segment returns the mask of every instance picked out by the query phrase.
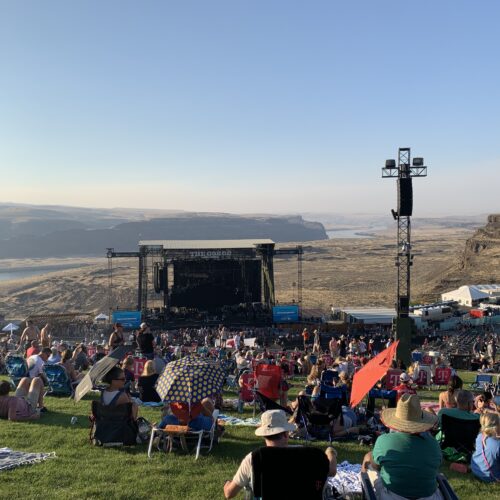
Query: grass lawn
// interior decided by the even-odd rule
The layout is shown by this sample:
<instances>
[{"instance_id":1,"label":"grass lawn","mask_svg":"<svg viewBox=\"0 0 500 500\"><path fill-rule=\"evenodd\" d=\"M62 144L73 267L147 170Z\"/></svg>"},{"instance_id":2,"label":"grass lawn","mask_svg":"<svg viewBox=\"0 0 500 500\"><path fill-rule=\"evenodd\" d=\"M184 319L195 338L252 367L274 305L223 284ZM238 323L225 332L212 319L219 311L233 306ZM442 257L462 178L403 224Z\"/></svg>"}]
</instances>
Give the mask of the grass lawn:
<instances>
[{"instance_id":1,"label":"grass lawn","mask_svg":"<svg viewBox=\"0 0 500 500\"><path fill-rule=\"evenodd\" d=\"M221 442L209 456L202 456L196 463L193 456L174 453L167 455L156 452L151 460L147 459L146 445L119 449L104 449L89 445L89 421L90 398L88 397L76 404L67 398L46 398L46 404L50 411L38 421L17 423L0 420L0 446L22 451L45 452L56 451L57 457L36 465L20 467L11 471L1 472L0 487L0 498L34 499L38 498L63 499L221 499L223 481L232 477L242 458L261 444L260 439L254 436L252 428L228 427ZM471 475L463 475L451 472L445 464L442 469L461 499L500 498L500 486L487 486L473 479ZM359 463L368 449L355 443L334 443L340 459ZM159 409L141 409L140 414L151 421L157 421L160 413ZM422 392L422 399L437 399L437 392ZM467 384L474 380L474 374L461 374ZM70 422L72 416L78 416L78 423L72 427ZM291 396L300 390L299 384L295 382ZM316 446L326 447L326 443L315 443Z\"/></svg>"}]
</instances>

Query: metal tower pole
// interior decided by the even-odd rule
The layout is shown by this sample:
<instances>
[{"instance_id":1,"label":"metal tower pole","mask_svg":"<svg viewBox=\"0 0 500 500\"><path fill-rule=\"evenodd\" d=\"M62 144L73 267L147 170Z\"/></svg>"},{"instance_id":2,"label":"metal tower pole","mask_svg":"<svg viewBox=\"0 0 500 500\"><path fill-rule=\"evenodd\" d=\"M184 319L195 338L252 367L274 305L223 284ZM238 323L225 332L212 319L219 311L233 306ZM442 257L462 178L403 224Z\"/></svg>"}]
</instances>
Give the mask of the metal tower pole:
<instances>
[{"instance_id":1,"label":"metal tower pole","mask_svg":"<svg viewBox=\"0 0 500 500\"><path fill-rule=\"evenodd\" d=\"M423 165L423 158L414 158L411 164L411 148L399 148L397 166L395 160L386 160L386 166L382 170L382 177L398 178L398 210L392 210L393 216L397 223L397 253L395 262L397 269L397 296L396 307L397 315L394 325L396 338L399 342L397 354L397 358L408 365L411 361L411 343L412 323L410 317L411 268L413 261L411 239L411 220L413 201L411 178L427 176L427 167Z\"/></svg>"}]
</instances>

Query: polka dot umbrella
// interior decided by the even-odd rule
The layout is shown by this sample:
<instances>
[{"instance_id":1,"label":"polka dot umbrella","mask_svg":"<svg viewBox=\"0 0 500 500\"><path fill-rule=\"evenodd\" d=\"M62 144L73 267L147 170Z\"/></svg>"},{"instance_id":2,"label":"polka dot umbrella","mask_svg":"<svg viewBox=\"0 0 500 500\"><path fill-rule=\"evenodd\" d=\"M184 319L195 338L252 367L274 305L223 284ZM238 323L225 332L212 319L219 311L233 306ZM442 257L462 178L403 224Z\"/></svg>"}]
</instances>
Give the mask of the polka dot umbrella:
<instances>
[{"instance_id":1,"label":"polka dot umbrella","mask_svg":"<svg viewBox=\"0 0 500 500\"><path fill-rule=\"evenodd\" d=\"M162 400L169 402L177 402L194 403L202 400L203 398L211 396L221 391L225 378L225 374L218 362L188 356L179 360L168 363L165 367L156 384L156 390Z\"/></svg>"}]
</instances>

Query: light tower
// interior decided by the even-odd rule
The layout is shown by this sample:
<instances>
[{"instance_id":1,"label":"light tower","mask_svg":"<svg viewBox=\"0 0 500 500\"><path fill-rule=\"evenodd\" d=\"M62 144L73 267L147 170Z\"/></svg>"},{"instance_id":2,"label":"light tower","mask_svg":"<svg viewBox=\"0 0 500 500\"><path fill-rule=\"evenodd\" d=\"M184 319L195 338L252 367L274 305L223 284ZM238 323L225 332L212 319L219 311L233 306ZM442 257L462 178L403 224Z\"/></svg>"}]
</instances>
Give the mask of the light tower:
<instances>
[{"instance_id":1,"label":"light tower","mask_svg":"<svg viewBox=\"0 0 500 500\"><path fill-rule=\"evenodd\" d=\"M397 353L397 359L402 361L408 365L411 361L411 320L409 316L411 280L411 267L413 263L411 240L411 219L413 207L412 177L427 177L427 168L424 164L424 159L416 156L411 164L411 153L410 148L399 148L397 166L395 160L386 160L385 166L382 170L382 178L397 178L397 186L398 200L397 211L391 210L393 216L397 223L397 255L395 261L397 269L397 299L396 303L397 317L395 321L395 329L396 339L400 341Z\"/></svg>"}]
</instances>

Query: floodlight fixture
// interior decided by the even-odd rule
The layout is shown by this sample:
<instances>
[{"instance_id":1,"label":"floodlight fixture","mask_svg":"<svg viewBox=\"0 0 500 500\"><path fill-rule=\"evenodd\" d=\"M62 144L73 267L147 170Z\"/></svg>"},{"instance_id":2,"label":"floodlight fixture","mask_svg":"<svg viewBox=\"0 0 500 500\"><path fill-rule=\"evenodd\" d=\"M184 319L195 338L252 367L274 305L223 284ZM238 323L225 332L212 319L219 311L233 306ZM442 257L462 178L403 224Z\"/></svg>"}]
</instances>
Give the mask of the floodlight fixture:
<instances>
[{"instance_id":1,"label":"floodlight fixture","mask_svg":"<svg viewBox=\"0 0 500 500\"><path fill-rule=\"evenodd\" d=\"M417 157L413 158L413 166L416 167L420 167L424 166L424 159L420 157Z\"/></svg>"},{"instance_id":2,"label":"floodlight fixture","mask_svg":"<svg viewBox=\"0 0 500 500\"><path fill-rule=\"evenodd\" d=\"M387 159L385 163L385 168L390 169L395 169L397 168L396 163L397 162L393 159Z\"/></svg>"}]
</instances>

